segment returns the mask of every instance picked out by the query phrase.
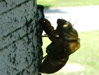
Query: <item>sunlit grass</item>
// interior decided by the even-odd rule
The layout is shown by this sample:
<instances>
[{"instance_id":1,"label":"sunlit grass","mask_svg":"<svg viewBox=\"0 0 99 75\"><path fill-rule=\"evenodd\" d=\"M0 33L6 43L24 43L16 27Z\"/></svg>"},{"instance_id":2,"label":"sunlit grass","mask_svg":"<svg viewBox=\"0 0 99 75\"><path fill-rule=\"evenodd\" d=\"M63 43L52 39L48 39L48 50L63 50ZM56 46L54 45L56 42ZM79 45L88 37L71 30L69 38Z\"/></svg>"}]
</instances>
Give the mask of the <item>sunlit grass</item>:
<instances>
[{"instance_id":1,"label":"sunlit grass","mask_svg":"<svg viewBox=\"0 0 99 75\"><path fill-rule=\"evenodd\" d=\"M99 73L99 31L92 31L88 32L81 32L80 31L79 36L81 40L81 48L80 49L70 56L68 63L76 63L81 65L85 67L85 70L84 70L80 72L65 72L61 71L57 73L51 74L52 75L61 75L59 74L63 75L67 75L65 74L70 75L82 75L80 74L85 75L98 75ZM43 38L43 44L44 42L43 48L44 52L46 50L46 46L51 42L47 39L49 38Z\"/></svg>"},{"instance_id":2,"label":"sunlit grass","mask_svg":"<svg viewBox=\"0 0 99 75\"><path fill-rule=\"evenodd\" d=\"M88 1L84 0L37 0L37 3L40 4L44 5L46 7L52 7L65 6L76 6L89 5L99 5L99 0L86 0Z\"/></svg>"}]
</instances>

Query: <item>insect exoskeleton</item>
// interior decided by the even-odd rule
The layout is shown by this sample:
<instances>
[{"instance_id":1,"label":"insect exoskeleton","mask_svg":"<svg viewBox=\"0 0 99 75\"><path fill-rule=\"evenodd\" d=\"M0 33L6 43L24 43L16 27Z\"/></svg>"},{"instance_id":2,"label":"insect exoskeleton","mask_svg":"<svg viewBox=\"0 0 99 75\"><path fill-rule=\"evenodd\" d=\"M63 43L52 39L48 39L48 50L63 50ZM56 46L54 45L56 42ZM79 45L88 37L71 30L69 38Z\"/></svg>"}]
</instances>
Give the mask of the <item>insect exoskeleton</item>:
<instances>
[{"instance_id":1,"label":"insect exoskeleton","mask_svg":"<svg viewBox=\"0 0 99 75\"><path fill-rule=\"evenodd\" d=\"M47 74L52 73L54 73L61 69L66 63L68 61L69 55L73 53L80 48L80 40L78 36L78 32L74 29L71 23L63 19L58 19L57 22L57 27L55 31L52 25L51 27L51 25L50 21L49 21L46 19L42 19L40 22L40 23L43 27L44 30L48 36L51 41L51 43L47 46L46 50L47 54L42 63L40 67L40 72L45 73L49 73Z\"/></svg>"}]
</instances>

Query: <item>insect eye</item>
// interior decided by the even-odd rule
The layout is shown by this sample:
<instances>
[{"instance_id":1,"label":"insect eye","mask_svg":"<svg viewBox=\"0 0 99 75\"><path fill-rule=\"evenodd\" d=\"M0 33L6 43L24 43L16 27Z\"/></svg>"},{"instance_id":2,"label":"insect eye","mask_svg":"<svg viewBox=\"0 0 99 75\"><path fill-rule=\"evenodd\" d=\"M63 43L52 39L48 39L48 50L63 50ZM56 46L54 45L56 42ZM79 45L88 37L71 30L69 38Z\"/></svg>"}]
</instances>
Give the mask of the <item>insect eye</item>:
<instances>
[{"instance_id":1,"label":"insect eye","mask_svg":"<svg viewBox=\"0 0 99 75\"><path fill-rule=\"evenodd\" d=\"M45 22L47 21L42 21Z\"/></svg>"},{"instance_id":2,"label":"insect eye","mask_svg":"<svg viewBox=\"0 0 99 75\"><path fill-rule=\"evenodd\" d=\"M60 35L56 35L57 39L59 36Z\"/></svg>"},{"instance_id":3,"label":"insect eye","mask_svg":"<svg viewBox=\"0 0 99 75\"><path fill-rule=\"evenodd\" d=\"M64 27L64 28L69 26L66 24L62 26Z\"/></svg>"}]
</instances>

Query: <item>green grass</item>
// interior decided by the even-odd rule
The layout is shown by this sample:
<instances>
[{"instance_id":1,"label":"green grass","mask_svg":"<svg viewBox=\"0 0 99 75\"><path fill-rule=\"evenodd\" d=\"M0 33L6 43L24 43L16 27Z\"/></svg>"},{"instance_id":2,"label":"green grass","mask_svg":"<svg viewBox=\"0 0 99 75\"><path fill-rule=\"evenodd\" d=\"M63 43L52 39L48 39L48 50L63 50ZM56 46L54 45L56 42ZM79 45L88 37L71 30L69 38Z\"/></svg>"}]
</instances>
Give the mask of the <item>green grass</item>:
<instances>
[{"instance_id":1,"label":"green grass","mask_svg":"<svg viewBox=\"0 0 99 75\"><path fill-rule=\"evenodd\" d=\"M37 0L37 3L40 4L44 5L46 7L53 7L66 6L76 6L89 5L99 5L99 0Z\"/></svg>"},{"instance_id":2,"label":"green grass","mask_svg":"<svg viewBox=\"0 0 99 75\"><path fill-rule=\"evenodd\" d=\"M81 40L81 45L80 49L70 56L70 58L68 62L69 63L74 63L82 65L84 68L85 66L85 70L78 72L65 72L61 71L57 73L51 74L52 75L81 75L82 72L83 74L84 75L99 75L99 31L92 31L88 32L81 32L80 31L79 36ZM45 50L46 46L51 42L47 39L49 38L43 38L43 43L44 41L43 49L45 53ZM43 74L46 75L48 74Z\"/></svg>"}]
</instances>

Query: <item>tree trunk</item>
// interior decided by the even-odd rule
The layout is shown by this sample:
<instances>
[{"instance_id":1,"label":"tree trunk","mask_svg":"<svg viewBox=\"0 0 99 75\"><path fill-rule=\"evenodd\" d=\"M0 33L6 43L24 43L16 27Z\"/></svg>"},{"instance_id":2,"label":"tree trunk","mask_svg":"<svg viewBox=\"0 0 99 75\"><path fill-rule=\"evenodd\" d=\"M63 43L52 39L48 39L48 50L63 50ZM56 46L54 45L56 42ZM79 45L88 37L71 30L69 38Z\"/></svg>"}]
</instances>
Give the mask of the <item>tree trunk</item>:
<instances>
[{"instance_id":1,"label":"tree trunk","mask_svg":"<svg viewBox=\"0 0 99 75\"><path fill-rule=\"evenodd\" d=\"M39 19L42 17L39 17L37 11L37 7L36 0L0 0L0 75L39 75L39 66L41 61L42 53L41 44L42 46L42 38L41 40L42 28L39 26L38 21L38 17Z\"/></svg>"}]
</instances>

